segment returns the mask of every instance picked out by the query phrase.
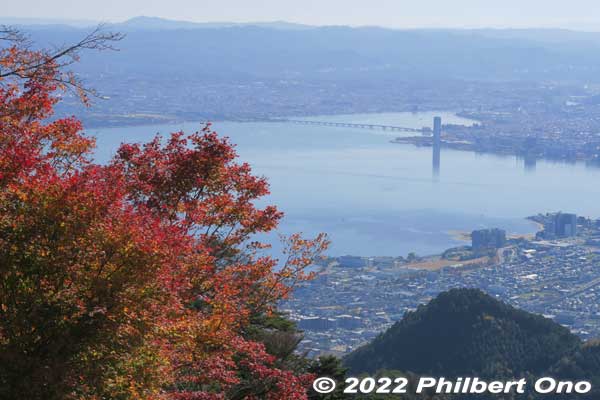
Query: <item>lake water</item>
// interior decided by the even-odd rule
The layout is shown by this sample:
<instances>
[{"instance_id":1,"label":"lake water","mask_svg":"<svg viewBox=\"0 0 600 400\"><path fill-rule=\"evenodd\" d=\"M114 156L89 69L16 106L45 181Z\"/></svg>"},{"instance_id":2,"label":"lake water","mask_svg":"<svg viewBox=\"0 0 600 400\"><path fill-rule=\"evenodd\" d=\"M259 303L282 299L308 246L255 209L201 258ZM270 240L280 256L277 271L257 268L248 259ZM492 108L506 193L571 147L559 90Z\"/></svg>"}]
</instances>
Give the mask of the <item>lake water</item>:
<instances>
[{"instance_id":1,"label":"lake water","mask_svg":"<svg viewBox=\"0 0 600 400\"><path fill-rule=\"evenodd\" d=\"M217 122L212 126L219 134L230 137L243 161L250 162L256 174L267 176L273 194L266 200L279 206L286 216L279 229L283 234L299 231L309 235L327 231L332 241L330 255L397 256L413 251L420 255L435 254L453 246L465 244L453 236L452 231L466 231L487 227L501 227L512 233L533 233L536 226L523 218L539 212L567 211L594 217L600 216L600 170L586 167L583 163L569 164L538 161L534 169L525 167L523 159L442 149L440 175L436 178L432 171L432 149L389 143L399 132L276 123L257 123ZM149 141L158 131L164 135L177 130L192 131L201 128L199 123L173 124L88 130L98 138L97 161L107 161L121 142ZM468 124L473 123L449 113L399 113L312 117L316 120L394 125L419 128L432 125L433 115L441 115L444 123Z\"/></svg>"}]
</instances>

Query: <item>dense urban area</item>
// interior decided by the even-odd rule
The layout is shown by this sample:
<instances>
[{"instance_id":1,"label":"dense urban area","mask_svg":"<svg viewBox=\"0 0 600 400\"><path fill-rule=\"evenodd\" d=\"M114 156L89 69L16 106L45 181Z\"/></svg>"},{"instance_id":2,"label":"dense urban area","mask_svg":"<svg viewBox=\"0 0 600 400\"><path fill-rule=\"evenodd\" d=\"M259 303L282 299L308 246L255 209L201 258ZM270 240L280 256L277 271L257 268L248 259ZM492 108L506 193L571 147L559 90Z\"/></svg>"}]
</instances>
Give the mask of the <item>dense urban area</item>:
<instances>
[{"instance_id":1,"label":"dense urban area","mask_svg":"<svg viewBox=\"0 0 600 400\"><path fill-rule=\"evenodd\" d=\"M479 288L516 307L544 315L567 327L583 338L600 337L600 270L596 267L600 256L600 221L576 216L572 214L557 213L529 217L544 228L533 237L511 237L499 229L475 231L471 234L472 245L447 250L443 255L421 258L414 254L403 257L361 257L345 256L323 260L318 278L295 291L293 299L287 302L284 308L305 332L304 349L312 354L345 354L372 339L402 317L405 313L427 303L441 292L454 288L467 287Z\"/></svg>"},{"instance_id":2,"label":"dense urban area","mask_svg":"<svg viewBox=\"0 0 600 400\"><path fill-rule=\"evenodd\" d=\"M531 163L540 158L568 161L584 160L591 164L600 164L600 85L508 82L470 82L449 80L432 83L402 82L364 84L351 82L287 80L235 81L222 82L187 79L185 85L177 78L153 78L133 76L118 79L107 74L91 81L93 85L103 88L101 97L96 98L92 108L84 109L75 98L66 98L59 108L61 114L82 114L87 127L134 125L166 122L207 120L256 121L280 120L284 117L303 117L312 115L447 110L454 110L461 116L480 121L472 126L444 125L442 146L459 149L521 156ZM411 137L399 137L396 142L430 146L431 138L427 134Z\"/></svg>"}]
</instances>

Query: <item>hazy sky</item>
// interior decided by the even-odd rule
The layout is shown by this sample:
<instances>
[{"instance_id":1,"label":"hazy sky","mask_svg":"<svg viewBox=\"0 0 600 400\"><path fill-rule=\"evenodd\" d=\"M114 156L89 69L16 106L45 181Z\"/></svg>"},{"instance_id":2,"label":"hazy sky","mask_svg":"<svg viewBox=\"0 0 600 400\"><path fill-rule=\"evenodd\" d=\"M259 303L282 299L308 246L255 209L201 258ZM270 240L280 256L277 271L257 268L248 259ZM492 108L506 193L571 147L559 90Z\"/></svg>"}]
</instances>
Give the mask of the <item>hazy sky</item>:
<instances>
[{"instance_id":1,"label":"hazy sky","mask_svg":"<svg viewBox=\"0 0 600 400\"><path fill-rule=\"evenodd\" d=\"M484 26L505 27L563 27L590 30L600 30L600 0L215 0L211 1L201 0L22 0L15 1L1 0L0 16L18 17L73 19L88 19L115 22L142 15L201 22L212 21L254 22L280 20L318 25L374 25L394 27L480 27Z\"/></svg>"}]
</instances>

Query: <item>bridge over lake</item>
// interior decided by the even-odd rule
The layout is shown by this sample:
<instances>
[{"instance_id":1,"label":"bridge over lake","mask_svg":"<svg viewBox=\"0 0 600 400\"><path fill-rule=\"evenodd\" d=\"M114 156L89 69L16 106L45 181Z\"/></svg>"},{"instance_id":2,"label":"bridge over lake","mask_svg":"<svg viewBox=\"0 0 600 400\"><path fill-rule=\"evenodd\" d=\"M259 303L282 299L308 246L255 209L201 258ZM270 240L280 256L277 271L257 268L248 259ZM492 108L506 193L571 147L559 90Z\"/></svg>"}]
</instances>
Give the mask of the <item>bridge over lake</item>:
<instances>
[{"instance_id":1,"label":"bridge over lake","mask_svg":"<svg viewBox=\"0 0 600 400\"><path fill-rule=\"evenodd\" d=\"M339 127L363 129L374 129L394 131L402 132L406 132L421 133L430 129L426 127L420 129L414 128L389 125L375 124L359 123L337 122L325 121L305 120L285 119L281 119L276 122L282 122L303 125L313 125L322 126Z\"/></svg>"}]
</instances>

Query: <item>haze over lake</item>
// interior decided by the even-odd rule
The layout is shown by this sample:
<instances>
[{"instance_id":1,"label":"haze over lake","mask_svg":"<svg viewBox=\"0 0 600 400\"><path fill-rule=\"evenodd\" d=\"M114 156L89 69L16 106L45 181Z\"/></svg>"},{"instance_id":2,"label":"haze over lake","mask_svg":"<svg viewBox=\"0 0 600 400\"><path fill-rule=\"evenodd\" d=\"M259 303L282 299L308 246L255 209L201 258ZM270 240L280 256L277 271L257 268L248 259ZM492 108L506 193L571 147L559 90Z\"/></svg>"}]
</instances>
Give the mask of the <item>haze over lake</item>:
<instances>
[{"instance_id":1,"label":"haze over lake","mask_svg":"<svg viewBox=\"0 0 600 400\"><path fill-rule=\"evenodd\" d=\"M465 244L452 235L452 231L466 231L486 227L501 227L512 233L533 233L536 227L524 218L539 212L567 211L594 217L600 217L600 185L589 182L600 182L600 169L590 168L581 163L569 164L538 160L534 170L524 168L524 162L512 156L500 156L443 149L441 157L441 173L436 179L432 173L432 148L389 143L402 133L388 131L318 126L309 126L270 122L216 122L212 127L220 134L231 138L242 160L250 163L255 173L268 177L272 193L268 201L277 205L286 215L280 227L282 233L301 231L308 235L323 231L328 233L332 241L330 255L396 256L414 252L421 255L438 253L450 247ZM91 129L89 133L97 137L97 161L105 162L122 142L148 141L158 132L164 135L179 130L191 132L202 127L198 122L132 127ZM311 117L315 120L396 125L417 128L432 126L433 115L441 115L444 123L469 124L473 122L445 112L365 114Z\"/></svg>"}]
</instances>

